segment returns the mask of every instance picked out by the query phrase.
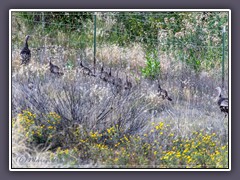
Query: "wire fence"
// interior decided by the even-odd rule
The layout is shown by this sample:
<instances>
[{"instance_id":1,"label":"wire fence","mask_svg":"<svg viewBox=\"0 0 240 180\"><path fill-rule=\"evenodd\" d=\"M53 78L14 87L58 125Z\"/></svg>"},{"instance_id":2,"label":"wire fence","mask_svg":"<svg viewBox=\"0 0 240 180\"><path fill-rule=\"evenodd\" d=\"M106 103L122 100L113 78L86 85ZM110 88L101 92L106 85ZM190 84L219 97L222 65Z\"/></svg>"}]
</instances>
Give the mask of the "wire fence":
<instances>
[{"instance_id":1,"label":"wire fence","mask_svg":"<svg viewBox=\"0 0 240 180\"><path fill-rule=\"evenodd\" d=\"M161 71L160 75L163 77L171 71L176 73L169 77L176 76L181 77L181 82L185 81L189 74L185 73L188 70L196 76L200 76L202 72L212 72L219 84L222 80L222 86L228 87L228 75L228 59L229 55L228 51L228 12L13 12L12 17L12 51L18 51L23 47L25 34L30 34L32 39L28 41L33 54L33 58L41 63L45 63L47 57L52 56L65 66L72 64L78 66L77 58L81 58L88 64L95 68L96 64L104 63L109 66L116 66L116 68L124 68L135 73L141 74L149 62L155 61L159 61ZM154 57L154 52L158 53ZM225 31L222 30L225 26Z\"/></svg>"}]
</instances>

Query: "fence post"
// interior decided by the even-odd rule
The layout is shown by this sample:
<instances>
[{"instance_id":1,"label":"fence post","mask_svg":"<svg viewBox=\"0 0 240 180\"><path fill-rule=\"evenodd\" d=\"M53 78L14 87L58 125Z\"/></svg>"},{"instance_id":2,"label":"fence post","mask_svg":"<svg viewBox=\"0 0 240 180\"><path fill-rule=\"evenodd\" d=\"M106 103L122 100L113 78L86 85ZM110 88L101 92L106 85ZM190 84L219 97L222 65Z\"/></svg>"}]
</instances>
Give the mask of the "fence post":
<instances>
[{"instance_id":1,"label":"fence post","mask_svg":"<svg viewBox=\"0 0 240 180\"><path fill-rule=\"evenodd\" d=\"M40 13L42 14L41 19L42 17L42 27L44 31L45 25L45 21L44 12Z\"/></svg>"},{"instance_id":2,"label":"fence post","mask_svg":"<svg viewBox=\"0 0 240 180\"><path fill-rule=\"evenodd\" d=\"M225 49L225 34L226 30L224 25L223 27L222 34L222 88L224 88L224 63Z\"/></svg>"},{"instance_id":3,"label":"fence post","mask_svg":"<svg viewBox=\"0 0 240 180\"><path fill-rule=\"evenodd\" d=\"M96 11L94 14L94 73L95 75L95 71L96 67L95 69L96 65Z\"/></svg>"}]
</instances>

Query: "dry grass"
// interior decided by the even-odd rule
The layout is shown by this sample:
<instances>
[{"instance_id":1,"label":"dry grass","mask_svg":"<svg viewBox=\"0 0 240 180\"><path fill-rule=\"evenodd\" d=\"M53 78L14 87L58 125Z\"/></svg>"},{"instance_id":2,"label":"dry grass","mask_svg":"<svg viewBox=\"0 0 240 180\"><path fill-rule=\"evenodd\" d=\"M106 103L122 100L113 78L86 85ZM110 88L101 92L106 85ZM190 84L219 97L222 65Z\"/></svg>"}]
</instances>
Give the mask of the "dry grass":
<instances>
[{"instance_id":1,"label":"dry grass","mask_svg":"<svg viewBox=\"0 0 240 180\"><path fill-rule=\"evenodd\" d=\"M168 90L169 94L173 99L173 101L162 100L157 94L157 83L144 79L138 74L130 75L131 69L125 68L120 68L117 58L117 52L122 52L115 47L115 51L113 58L109 52L108 55L112 58L112 63L116 63L113 73L115 75L117 70L120 70L119 76L125 80L125 72L132 78L134 85L132 92L128 96L126 93L116 94L112 86L100 80L99 78L89 77L82 74L77 67L69 69L65 66L64 62L57 59L53 62L57 64L64 70L64 77L58 78L50 73L47 61L43 62L37 62L34 56L29 66L20 66L17 52L13 51L12 72L12 84L14 88L12 93L13 113L14 118L24 109L29 109L38 114L54 111L59 113L65 118L76 122L80 122L88 130L100 131L114 124L118 123L122 124L126 132L141 135L150 133L152 123L156 123L163 122L167 124L171 124L171 131L178 137L185 137L190 138L192 132L197 131L204 130L205 132L218 134L219 139L224 144L224 139L227 135L228 120L223 118L223 114L221 114L215 100L215 95L213 90L216 85L215 78L206 73L197 79L195 75L189 72L187 68L183 75L190 80L186 81L182 89L182 79L175 75L181 70L181 65L177 65L176 61L169 63L169 59L166 57L162 59L161 64L163 76L161 80L164 88ZM19 135L17 125L13 130L12 142L13 148L13 167L28 167L32 168L36 167L40 168L55 167L68 167L71 165L58 162L57 164L47 163L35 163L32 161L26 164L19 164L19 157L23 158L23 154L28 157L35 158L41 157L41 161L49 161L49 152L46 148L41 150L26 146L26 140ZM80 94L80 100L75 107L79 113L72 114L70 104L66 103L71 96L64 91L64 88L73 93L75 97ZM111 106L114 110L107 116L101 120L102 122L97 122L97 118L102 112L106 112ZM128 50L129 58L135 57L138 47ZM88 161L84 163L83 167L95 167L96 163L92 163ZM34 83L34 89L30 91L27 87L29 80ZM143 56L135 59L131 63L138 61L138 65L144 62ZM106 62L106 68L109 68L109 60L103 55L102 57ZM129 131L127 129L133 125L137 129ZM76 87L75 91L71 91L71 87ZM38 102L30 101L34 97ZM140 122L143 124L138 126L136 122ZM91 64L86 60L86 65ZM101 161L96 165L101 166ZM171 68L171 72L167 71ZM130 113L134 110L134 114ZM98 72L100 70L98 65Z\"/></svg>"}]
</instances>

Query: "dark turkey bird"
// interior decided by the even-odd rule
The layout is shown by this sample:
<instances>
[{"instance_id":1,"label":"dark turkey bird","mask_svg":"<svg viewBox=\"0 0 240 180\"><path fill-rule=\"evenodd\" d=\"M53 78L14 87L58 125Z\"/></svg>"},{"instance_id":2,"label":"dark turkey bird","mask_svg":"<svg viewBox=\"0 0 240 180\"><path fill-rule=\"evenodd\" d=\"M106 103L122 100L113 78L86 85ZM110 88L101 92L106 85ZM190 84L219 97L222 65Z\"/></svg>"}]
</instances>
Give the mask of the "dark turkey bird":
<instances>
[{"instance_id":1,"label":"dark turkey bird","mask_svg":"<svg viewBox=\"0 0 240 180\"><path fill-rule=\"evenodd\" d=\"M227 116L228 112L228 98L226 98L222 97L222 92L221 94L222 91L220 87L218 87L216 88L218 92L218 96L216 97L218 97L218 101L217 102L219 107L222 113L223 112L225 114L225 118Z\"/></svg>"},{"instance_id":2,"label":"dark turkey bird","mask_svg":"<svg viewBox=\"0 0 240 180\"><path fill-rule=\"evenodd\" d=\"M115 77L113 81L113 85L120 87L122 87L122 83L123 85L122 80L119 76L118 78L118 71L117 73L117 77Z\"/></svg>"},{"instance_id":3,"label":"dark turkey bird","mask_svg":"<svg viewBox=\"0 0 240 180\"><path fill-rule=\"evenodd\" d=\"M51 59L51 57L49 61L50 71L51 73L61 76L65 74L59 70L61 69L56 65L52 64Z\"/></svg>"},{"instance_id":4,"label":"dark turkey bird","mask_svg":"<svg viewBox=\"0 0 240 180\"><path fill-rule=\"evenodd\" d=\"M24 64L22 65L26 65L30 62L31 56L31 52L29 48L28 47L28 40L30 36L28 34L25 39L25 44L23 48L20 53L21 61L21 65Z\"/></svg>"},{"instance_id":5,"label":"dark turkey bird","mask_svg":"<svg viewBox=\"0 0 240 180\"><path fill-rule=\"evenodd\" d=\"M80 66L83 72L83 74L89 75L90 76L95 76L93 77L97 76L93 74L92 70L87 67L83 65L82 60L80 60Z\"/></svg>"},{"instance_id":6,"label":"dark turkey bird","mask_svg":"<svg viewBox=\"0 0 240 180\"><path fill-rule=\"evenodd\" d=\"M101 79L106 82L112 82L113 80L113 76L111 74L111 67L109 72L104 71L104 67L102 64L100 75L100 79Z\"/></svg>"},{"instance_id":7,"label":"dark turkey bird","mask_svg":"<svg viewBox=\"0 0 240 180\"><path fill-rule=\"evenodd\" d=\"M125 88L124 86L125 90L131 90L132 86L132 84L129 80L127 74L126 77Z\"/></svg>"},{"instance_id":8,"label":"dark turkey bird","mask_svg":"<svg viewBox=\"0 0 240 180\"><path fill-rule=\"evenodd\" d=\"M166 99L170 101L172 101L172 97L171 99L168 95L168 92L164 89L161 88L160 83L158 80L158 93L160 94L157 94L163 98L161 99Z\"/></svg>"},{"instance_id":9,"label":"dark turkey bird","mask_svg":"<svg viewBox=\"0 0 240 180\"><path fill-rule=\"evenodd\" d=\"M117 76L114 78L112 83L116 89L116 92L119 93L122 91L123 85L122 79L119 77L118 76L118 70L117 72Z\"/></svg>"},{"instance_id":10,"label":"dark turkey bird","mask_svg":"<svg viewBox=\"0 0 240 180\"><path fill-rule=\"evenodd\" d=\"M109 75L107 81L108 82L111 84L114 82L114 76L112 76L111 70L111 66L108 74Z\"/></svg>"}]
</instances>

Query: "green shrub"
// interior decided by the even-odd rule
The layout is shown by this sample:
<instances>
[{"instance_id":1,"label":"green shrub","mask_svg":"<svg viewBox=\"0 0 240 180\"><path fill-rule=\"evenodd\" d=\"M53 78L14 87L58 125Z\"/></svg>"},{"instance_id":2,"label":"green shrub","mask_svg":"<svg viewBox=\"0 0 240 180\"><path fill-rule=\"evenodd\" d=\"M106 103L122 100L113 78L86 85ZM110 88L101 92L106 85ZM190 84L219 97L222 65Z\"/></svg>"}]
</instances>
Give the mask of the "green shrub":
<instances>
[{"instance_id":1,"label":"green shrub","mask_svg":"<svg viewBox=\"0 0 240 180\"><path fill-rule=\"evenodd\" d=\"M228 145L220 146L217 139L215 138L216 134L215 133L211 134L207 134L200 132L194 132L191 139L185 139L179 138L173 141L170 149L162 153L161 161L162 166L166 167L175 168L224 168L228 167Z\"/></svg>"},{"instance_id":2,"label":"green shrub","mask_svg":"<svg viewBox=\"0 0 240 180\"><path fill-rule=\"evenodd\" d=\"M160 62L158 58L158 55L157 50L153 50L155 51L151 51L147 52L146 57L146 65L143 69L142 67L142 72L143 76L152 80L156 79L160 74Z\"/></svg>"},{"instance_id":3,"label":"green shrub","mask_svg":"<svg viewBox=\"0 0 240 180\"><path fill-rule=\"evenodd\" d=\"M18 115L20 123L21 128L20 126L21 131L27 139L27 142L33 145L44 144L49 144L54 142L59 144L61 140L59 135L57 134L60 132L61 128L60 126L61 120L60 116L53 112L50 112L50 113L46 115L46 119L44 120L38 121L37 116L31 112L27 110L26 110L22 112L24 113Z\"/></svg>"},{"instance_id":4,"label":"green shrub","mask_svg":"<svg viewBox=\"0 0 240 180\"><path fill-rule=\"evenodd\" d=\"M80 159L81 160L96 164L101 167L105 167L144 168L148 167L161 168L228 168L228 144L221 145L216 134L215 133L209 134L202 131L198 132L194 132L188 137L180 137L173 133L171 125L161 122L152 124L152 127L147 134L139 135L132 135L126 132L123 136L120 128L116 125L111 126L103 131L84 131L81 125L70 128L71 134L66 133L68 128L64 130L59 130L59 126L61 118L60 116L53 112L47 114L48 120L44 123L37 124L35 115L28 111L25 111L19 115L19 119L21 126L20 130L21 130L28 140L28 142L47 143L56 141L56 137L60 142L54 149L50 149L50 160L59 160L56 162L72 167L77 166ZM66 135L61 139L57 135L60 132ZM70 134L75 141L69 141Z\"/></svg>"}]
</instances>

